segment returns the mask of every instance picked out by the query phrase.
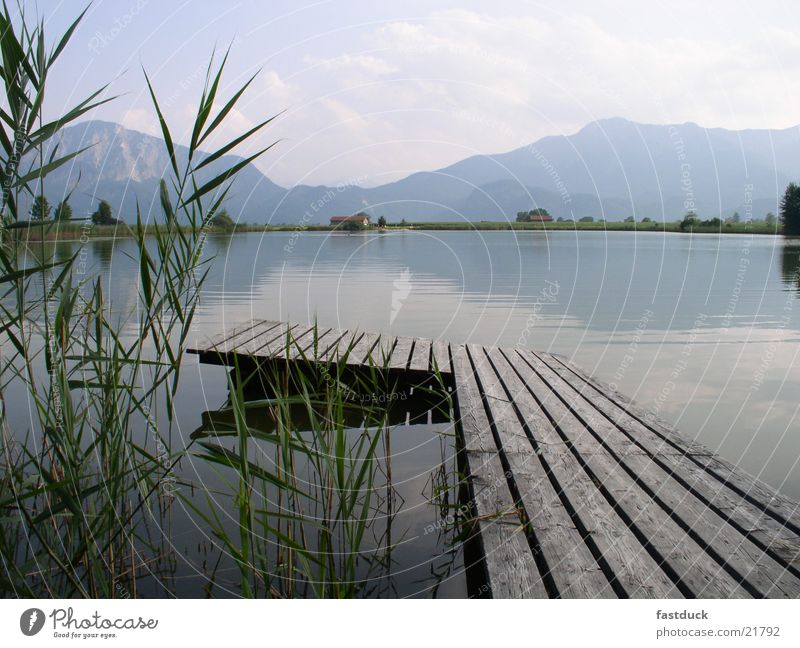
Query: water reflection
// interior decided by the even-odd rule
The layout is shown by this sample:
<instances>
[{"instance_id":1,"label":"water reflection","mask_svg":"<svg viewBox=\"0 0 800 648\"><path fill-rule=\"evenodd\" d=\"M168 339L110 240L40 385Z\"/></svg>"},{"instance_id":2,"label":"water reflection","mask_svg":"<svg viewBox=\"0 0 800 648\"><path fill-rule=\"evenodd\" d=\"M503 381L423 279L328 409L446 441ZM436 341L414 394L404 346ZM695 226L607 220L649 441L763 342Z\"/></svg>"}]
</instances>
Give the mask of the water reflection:
<instances>
[{"instance_id":1,"label":"water reflection","mask_svg":"<svg viewBox=\"0 0 800 648\"><path fill-rule=\"evenodd\" d=\"M778 237L758 236L583 232L411 232L346 236L316 232L209 235L203 257L213 258L192 336L197 339L213 336L251 317L286 320L337 327L496 345L522 345L563 354L605 382L611 382L661 417L790 496L800 497L800 439L795 433L796 392L800 391L800 310L795 305L800 289L800 249ZM87 267L105 268L109 300L120 310L131 307L136 294L136 268L125 253L134 253L132 240L92 241ZM188 406L179 416L192 429L201 423L196 402L207 395L197 367L182 373Z\"/></svg>"},{"instance_id":2,"label":"water reflection","mask_svg":"<svg viewBox=\"0 0 800 648\"><path fill-rule=\"evenodd\" d=\"M74 241L69 240L63 241L59 240L54 243L55 260L60 261L65 261L71 258L76 253L78 244Z\"/></svg>"},{"instance_id":3,"label":"water reflection","mask_svg":"<svg viewBox=\"0 0 800 648\"><path fill-rule=\"evenodd\" d=\"M97 263L99 272L104 273L108 272L111 268L115 250L116 238L101 238L91 239L90 245L92 250L93 256ZM130 247L133 245L132 241L125 241L125 246Z\"/></svg>"},{"instance_id":4,"label":"water reflection","mask_svg":"<svg viewBox=\"0 0 800 648\"><path fill-rule=\"evenodd\" d=\"M205 259L214 258L192 335L195 340L215 335L251 317L321 323L325 326L511 346L521 344L562 354L606 382L612 382L642 405L789 496L800 498L800 436L796 435L797 394L800 389L800 310L796 307L800 286L800 248L773 237L664 235L659 233L411 232L383 235L345 236L306 232L281 234L210 235L203 250ZM385 521L374 528L373 546L387 546L374 587L402 596L429 588L444 596L461 592L458 573L453 576L450 552L441 553L442 513L455 503L436 475L452 456L448 425L423 421L419 426L391 421L391 479L383 466L379 488ZM196 596L201 586L211 595L237 595L236 568L214 537L203 537L193 511L166 510L180 564L160 563L162 577L151 580L149 594L160 595L165 587L181 596ZM188 445L198 427L218 427L227 420L216 408L227 392L226 372L221 367L197 366L195 358L187 358L175 407L181 442ZM87 267L107 278L107 297L119 315L130 312L137 292L134 241L106 239L87 244ZM205 489L195 492L197 507L204 507L208 493L231 492L224 478L198 459L180 467ZM60 243L31 251L33 262L75 253L76 244ZM271 430L266 410L250 423ZM11 421L14 429L27 430L27 420ZM347 423L355 431L357 416ZM234 502L221 502L232 511Z\"/></svg>"},{"instance_id":5,"label":"water reflection","mask_svg":"<svg viewBox=\"0 0 800 648\"><path fill-rule=\"evenodd\" d=\"M789 290L800 292L800 246L795 242L787 242L783 244L781 259L781 269L785 286Z\"/></svg>"},{"instance_id":6,"label":"water reflection","mask_svg":"<svg viewBox=\"0 0 800 648\"><path fill-rule=\"evenodd\" d=\"M463 596L467 593L461 542L461 519L453 512L458 506L455 442L450 422L413 424L393 424L382 429L374 478L371 482L369 523L363 533L354 578L358 597ZM276 473L280 461L273 437L288 433L284 427L288 419L301 430L312 426L305 405L290 406L277 417L274 403L262 400L249 402L245 414L250 445L248 455L255 484L254 519L276 508L261 526L257 521L252 543L262 543L274 571L264 576L274 596L312 596L301 569L294 570L290 580L281 576L281 565L285 563L287 548L280 539L290 537L315 552L322 537L316 538L323 519L335 520L320 502L330 500L335 507L337 490L324 478L324 469L314 461L307 461L303 452L293 454L293 478L301 489L284 502L287 493L269 482L260 488L257 474ZM239 574L233 556L204 541L181 548L181 564L177 566L178 579L171 579L164 569L145 587L178 586L177 594L196 596L200 584L210 596L227 596L240 594ZM227 403L223 408L202 412L202 423L190 436L205 449L194 456L216 449L234 455L239 442L235 414ZM236 501L227 502L220 480L229 479L224 468L210 473L200 460L192 465L202 477L192 498L199 514L220 516L213 507L236 511ZM347 421L345 446L353 448L366 428L358 427L364 416L364 408L353 408ZM193 538L194 516L173 516L171 536ZM291 432L291 446L316 445L325 433ZM222 517L223 529L214 535L235 537L238 532L234 517L227 521ZM328 551L348 553L337 541ZM396 413L394 420L406 420L409 416ZM214 505L209 507L208 495L213 493Z\"/></svg>"}]
</instances>

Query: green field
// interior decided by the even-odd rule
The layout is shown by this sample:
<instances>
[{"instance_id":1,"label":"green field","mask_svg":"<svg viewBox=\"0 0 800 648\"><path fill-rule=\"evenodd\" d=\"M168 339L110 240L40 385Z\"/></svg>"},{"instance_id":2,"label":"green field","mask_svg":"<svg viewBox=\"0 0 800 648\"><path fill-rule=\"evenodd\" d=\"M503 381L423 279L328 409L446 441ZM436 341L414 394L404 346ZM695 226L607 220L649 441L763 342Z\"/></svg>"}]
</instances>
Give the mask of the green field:
<instances>
[{"instance_id":1,"label":"green field","mask_svg":"<svg viewBox=\"0 0 800 648\"><path fill-rule=\"evenodd\" d=\"M452 222L429 222L389 223L385 229L371 228L366 231L392 231L413 230L436 231L502 231L506 230L525 231L617 231L662 232L710 234L754 234L775 235L783 233L780 224L771 226L762 221L747 223L723 223L718 226L698 225L681 229L681 222L627 222L617 221L595 222L575 222L525 223L502 221L456 221ZM97 225L72 221L68 223L46 223L42 225L37 224L16 233L17 238L22 241L53 240L79 240L83 238L126 238L134 235L131 226L124 223L117 225ZM210 226L206 228L206 233L225 234L252 232L333 231L331 226L323 224L296 224L262 225L241 223L230 230L221 230ZM149 234L165 230L165 225L146 225L145 230Z\"/></svg>"},{"instance_id":2,"label":"green field","mask_svg":"<svg viewBox=\"0 0 800 648\"><path fill-rule=\"evenodd\" d=\"M511 230L535 231L539 230L554 231L623 231L692 233L729 234L781 234L780 226L769 226L763 221L747 223L724 223L719 226L696 225L690 228L681 229L681 222L651 222L643 223L614 221L598 222L571 222L528 223L493 221L461 222L443 222L409 223L402 227L417 230L476 230L480 231ZM391 223L387 229L391 230L401 227Z\"/></svg>"}]
</instances>

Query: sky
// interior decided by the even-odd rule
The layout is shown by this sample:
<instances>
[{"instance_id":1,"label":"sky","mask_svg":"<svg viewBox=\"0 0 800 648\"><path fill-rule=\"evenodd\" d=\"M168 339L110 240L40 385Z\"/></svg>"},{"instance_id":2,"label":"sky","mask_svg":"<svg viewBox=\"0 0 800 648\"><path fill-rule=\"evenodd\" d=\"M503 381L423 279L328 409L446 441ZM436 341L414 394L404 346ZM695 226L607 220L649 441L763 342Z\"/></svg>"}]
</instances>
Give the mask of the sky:
<instances>
[{"instance_id":1,"label":"sky","mask_svg":"<svg viewBox=\"0 0 800 648\"><path fill-rule=\"evenodd\" d=\"M593 120L618 116L645 123L697 123L711 128L787 128L800 124L800 30L793 28L794 6L787 1L670 2L514 1L471 2L350 0L241 2L156 0L95 0L59 61L47 99L47 110L54 115L105 83L117 98L90 115L152 134L160 133L142 74L146 69L178 142L187 141L211 53L232 46L219 96L229 96L254 73L258 75L219 135L219 144L269 116L281 114L259 138L236 152L243 155L273 141L281 140L257 165L278 184L384 184L420 170L434 170L475 154L501 152L524 146L544 136L571 134ZM81 3L68 0L25 2L28 11L38 11L53 39L74 17Z\"/></svg>"}]
</instances>

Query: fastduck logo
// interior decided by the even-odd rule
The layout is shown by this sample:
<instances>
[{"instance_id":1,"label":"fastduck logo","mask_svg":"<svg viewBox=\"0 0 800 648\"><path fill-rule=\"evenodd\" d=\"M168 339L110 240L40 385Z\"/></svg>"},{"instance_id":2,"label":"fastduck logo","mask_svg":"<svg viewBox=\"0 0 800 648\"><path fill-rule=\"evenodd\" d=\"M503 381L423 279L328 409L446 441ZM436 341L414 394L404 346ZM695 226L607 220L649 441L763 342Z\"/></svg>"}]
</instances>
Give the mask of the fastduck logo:
<instances>
[{"instance_id":1,"label":"fastduck logo","mask_svg":"<svg viewBox=\"0 0 800 648\"><path fill-rule=\"evenodd\" d=\"M27 636L33 636L42 630L45 622L45 614L41 609L35 608L30 608L22 613L20 620L20 628L23 634Z\"/></svg>"}]
</instances>

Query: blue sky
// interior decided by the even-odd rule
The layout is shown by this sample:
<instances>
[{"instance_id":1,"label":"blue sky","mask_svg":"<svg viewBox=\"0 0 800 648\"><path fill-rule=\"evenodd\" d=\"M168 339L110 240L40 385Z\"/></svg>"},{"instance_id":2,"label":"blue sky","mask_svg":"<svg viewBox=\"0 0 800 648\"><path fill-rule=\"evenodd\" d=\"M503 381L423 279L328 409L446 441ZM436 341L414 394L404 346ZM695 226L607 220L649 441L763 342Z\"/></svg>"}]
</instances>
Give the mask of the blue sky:
<instances>
[{"instance_id":1,"label":"blue sky","mask_svg":"<svg viewBox=\"0 0 800 648\"><path fill-rule=\"evenodd\" d=\"M179 140L185 138L202 85L205 65L214 47L234 42L223 90L230 92L260 68L261 73L222 135L231 136L271 114L286 111L255 145L284 139L258 166L282 185L348 182L371 185L392 181L417 170L439 168L473 154L497 152L523 146L543 136L573 133L591 120L614 116L652 123L695 121L705 126L735 128L784 128L800 124L795 98L800 95L800 32L792 27L793 6L788 2L511 2L427 1L229 2L154 0L96 0L59 64L48 99L53 114L108 80L119 98L93 115L153 134L158 130L145 89L141 66L148 70ZM65 27L81 3L64 1L38 3L52 34Z\"/></svg>"}]
</instances>

